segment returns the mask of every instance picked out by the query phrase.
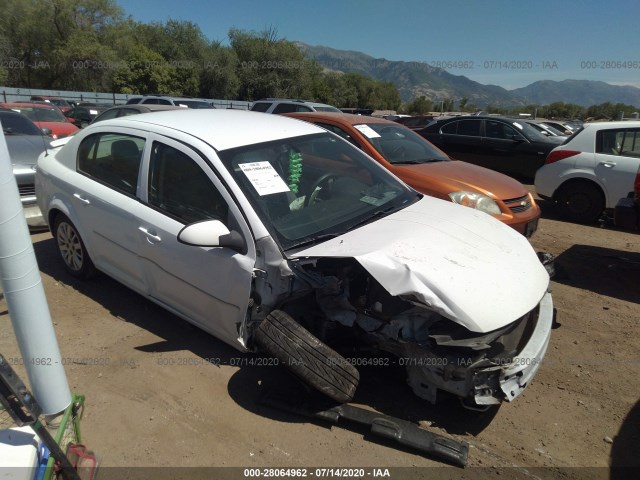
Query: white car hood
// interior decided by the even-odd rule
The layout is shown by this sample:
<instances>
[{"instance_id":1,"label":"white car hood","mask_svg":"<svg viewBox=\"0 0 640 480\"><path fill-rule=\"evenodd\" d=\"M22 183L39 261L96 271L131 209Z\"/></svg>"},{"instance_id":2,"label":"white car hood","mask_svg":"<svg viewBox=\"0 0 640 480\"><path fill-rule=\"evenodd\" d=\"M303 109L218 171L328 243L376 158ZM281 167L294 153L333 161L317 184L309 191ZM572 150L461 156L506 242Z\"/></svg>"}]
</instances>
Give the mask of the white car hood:
<instances>
[{"instance_id":1,"label":"white car hood","mask_svg":"<svg viewBox=\"0 0 640 480\"><path fill-rule=\"evenodd\" d=\"M330 240L293 254L289 258L318 257L353 257L390 293L425 305L474 332L489 332L511 323L534 308L548 290L549 276L526 238L487 214L448 202L426 196L418 202L400 211Z\"/></svg>"}]
</instances>

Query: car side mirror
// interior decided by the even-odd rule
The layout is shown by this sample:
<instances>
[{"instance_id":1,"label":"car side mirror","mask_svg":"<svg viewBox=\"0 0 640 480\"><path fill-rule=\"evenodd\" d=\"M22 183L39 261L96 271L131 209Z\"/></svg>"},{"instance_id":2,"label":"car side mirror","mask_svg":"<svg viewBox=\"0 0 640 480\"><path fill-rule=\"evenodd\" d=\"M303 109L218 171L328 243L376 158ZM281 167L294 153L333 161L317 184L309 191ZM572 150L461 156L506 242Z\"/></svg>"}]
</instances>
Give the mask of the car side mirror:
<instances>
[{"instance_id":1,"label":"car side mirror","mask_svg":"<svg viewBox=\"0 0 640 480\"><path fill-rule=\"evenodd\" d=\"M178 241L184 244L203 247L226 247L238 251L244 250L245 246L244 240L238 232L229 230L220 220L206 220L186 225L178 234Z\"/></svg>"},{"instance_id":2,"label":"car side mirror","mask_svg":"<svg viewBox=\"0 0 640 480\"><path fill-rule=\"evenodd\" d=\"M47 136L51 136L52 134L52 130L49 128L44 127L40 129L43 135Z\"/></svg>"}]
</instances>

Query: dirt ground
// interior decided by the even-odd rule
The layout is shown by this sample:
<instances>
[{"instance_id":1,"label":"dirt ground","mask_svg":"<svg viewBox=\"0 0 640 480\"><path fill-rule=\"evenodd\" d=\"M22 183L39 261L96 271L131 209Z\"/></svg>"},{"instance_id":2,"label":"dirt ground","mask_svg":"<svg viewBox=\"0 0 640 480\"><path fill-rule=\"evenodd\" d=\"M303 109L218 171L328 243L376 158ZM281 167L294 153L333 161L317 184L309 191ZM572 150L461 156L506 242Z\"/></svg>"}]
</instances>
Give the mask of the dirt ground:
<instances>
[{"instance_id":1,"label":"dirt ground","mask_svg":"<svg viewBox=\"0 0 640 480\"><path fill-rule=\"evenodd\" d=\"M291 379L280 367L250 365L255 356L243 355L104 276L82 283L65 274L49 233L33 233L32 237L71 390L87 397L82 429L84 443L103 457L100 478L195 478L246 478L274 474L270 467L295 468L288 476L379 476L387 473L392 478L536 478L599 479L640 478L640 234L605 227L577 225L558 220L552 208L545 206L542 220L531 242L537 251L549 252L557 257L557 274L551 285L558 318L544 364L520 398L488 413L464 411L456 404L429 405L414 396L395 370L370 368L362 371L362 380L353 404L409 420L429 430L470 444L468 466L464 469L442 463L437 459L372 438L365 428L347 423L335 425L277 410L260 402L266 392L290 388ZM6 357L20 357L5 302L0 300L0 352ZM317 470L322 467L358 467L364 471ZM243 467L231 469L190 469L178 467ZM132 467L163 467L154 470ZM17 370L26 379L19 364Z\"/></svg>"}]
</instances>

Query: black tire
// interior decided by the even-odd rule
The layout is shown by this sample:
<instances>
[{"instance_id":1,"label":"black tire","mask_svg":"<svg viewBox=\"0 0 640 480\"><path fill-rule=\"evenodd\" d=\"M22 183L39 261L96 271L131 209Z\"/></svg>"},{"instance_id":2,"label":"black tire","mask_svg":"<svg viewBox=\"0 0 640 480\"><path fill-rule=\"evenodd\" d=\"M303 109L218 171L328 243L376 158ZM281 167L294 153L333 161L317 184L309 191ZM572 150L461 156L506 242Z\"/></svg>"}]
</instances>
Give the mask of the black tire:
<instances>
[{"instance_id":1,"label":"black tire","mask_svg":"<svg viewBox=\"0 0 640 480\"><path fill-rule=\"evenodd\" d=\"M72 275L78 278L87 279L95 275L97 271L93 263L88 254L84 244L76 228L70 220L64 214L58 214L54 220L53 234L58 251L63 261L65 269Z\"/></svg>"},{"instance_id":2,"label":"black tire","mask_svg":"<svg viewBox=\"0 0 640 480\"><path fill-rule=\"evenodd\" d=\"M563 216L570 220L581 223L595 223L600 217L605 208L605 204L604 197L600 189L595 184L584 182L577 182L568 184L562 187L556 196L559 207Z\"/></svg>"},{"instance_id":3,"label":"black tire","mask_svg":"<svg viewBox=\"0 0 640 480\"><path fill-rule=\"evenodd\" d=\"M259 349L277 358L283 366L287 368L304 382L334 400L341 403L349 402L354 396L359 380L359 372L346 359L322 342L294 320L285 312L278 310L273 310L258 327L255 332L255 342Z\"/></svg>"}]
</instances>

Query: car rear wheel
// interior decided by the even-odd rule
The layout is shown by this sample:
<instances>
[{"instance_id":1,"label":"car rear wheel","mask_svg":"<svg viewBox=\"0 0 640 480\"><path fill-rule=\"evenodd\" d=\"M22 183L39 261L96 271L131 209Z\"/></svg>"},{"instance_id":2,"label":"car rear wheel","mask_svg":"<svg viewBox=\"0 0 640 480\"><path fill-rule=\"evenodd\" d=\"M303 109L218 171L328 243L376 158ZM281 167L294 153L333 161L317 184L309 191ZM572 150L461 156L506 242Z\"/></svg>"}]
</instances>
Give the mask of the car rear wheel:
<instances>
[{"instance_id":1,"label":"car rear wheel","mask_svg":"<svg viewBox=\"0 0 640 480\"><path fill-rule=\"evenodd\" d=\"M259 349L277 358L279 362L307 384L336 401L342 403L349 402L354 396L359 380L359 373L347 360L314 336L286 313L279 310L273 310L263 321L255 331L255 340Z\"/></svg>"},{"instance_id":2,"label":"car rear wheel","mask_svg":"<svg viewBox=\"0 0 640 480\"><path fill-rule=\"evenodd\" d=\"M601 191L596 185L585 182L571 183L563 186L557 195L557 199L562 215L573 221L581 223L592 223L598 220L602 213L605 207L604 197Z\"/></svg>"},{"instance_id":3,"label":"car rear wheel","mask_svg":"<svg viewBox=\"0 0 640 480\"><path fill-rule=\"evenodd\" d=\"M63 261L66 270L72 275L79 278L85 279L95 275L96 271L95 267L87 252L84 244L76 228L73 224L65 215L59 213L54 222L53 234L56 241L57 248Z\"/></svg>"}]
</instances>

